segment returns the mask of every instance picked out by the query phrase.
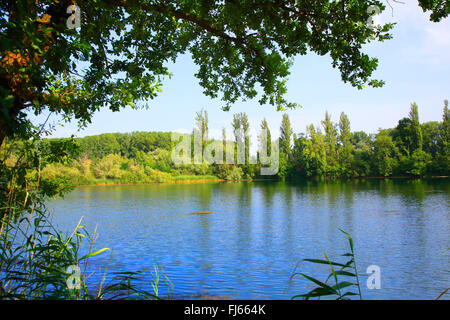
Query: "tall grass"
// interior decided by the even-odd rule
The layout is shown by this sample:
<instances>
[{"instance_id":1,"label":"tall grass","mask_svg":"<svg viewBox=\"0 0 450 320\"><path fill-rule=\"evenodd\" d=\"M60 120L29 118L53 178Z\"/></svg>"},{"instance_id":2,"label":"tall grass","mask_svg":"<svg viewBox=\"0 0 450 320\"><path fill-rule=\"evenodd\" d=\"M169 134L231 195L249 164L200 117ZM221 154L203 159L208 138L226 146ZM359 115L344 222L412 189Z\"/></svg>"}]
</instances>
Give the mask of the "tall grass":
<instances>
[{"instance_id":1,"label":"tall grass","mask_svg":"<svg viewBox=\"0 0 450 320\"><path fill-rule=\"evenodd\" d=\"M48 220L45 213L36 208L29 216L21 218L13 225L3 220L3 229L0 235L0 299L75 299L79 300L104 299L159 299L160 270L155 267L152 280L147 279L143 272L117 272L111 273L112 279L106 283L106 266L98 284L88 286L86 279L93 275L87 273L89 261L100 254L104 254L108 251L112 252L108 247L93 251L96 234L90 235L86 228L79 222L72 233L63 233L57 230ZM167 299L172 297L173 286L168 278L162 273L163 280L168 289ZM80 255L82 242L89 244L88 254ZM142 289L151 287L153 291Z\"/></svg>"},{"instance_id":2,"label":"tall grass","mask_svg":"<svg viewBox=\"0 0 450 320\"><path fill-rule=\"evenodd\" d=\"M325 259L303 259L303 261L315 264L320 264L329 266L330 272L327 278L323 281L317 279L313 277L300 272L294 272L290 278L290 282L295 276L301 276L318 286L308 292L303 294L295 295L292 299L302 298L308 300L312 298L333 297L339 300L346 300L353 296L359 297L359 299L362 299L360 284L355 258L353 239L349 234L342 230L340 230L348 239L350 251L341 255L349 260L343 263L339 262L331 261L324 251L323 254ZM329 284L330 279L334 281L334 284ZM346 280L341 281L342 276L346 278ZM355 291L350 291L351 289Z\"/></svg>"}]
</instances>

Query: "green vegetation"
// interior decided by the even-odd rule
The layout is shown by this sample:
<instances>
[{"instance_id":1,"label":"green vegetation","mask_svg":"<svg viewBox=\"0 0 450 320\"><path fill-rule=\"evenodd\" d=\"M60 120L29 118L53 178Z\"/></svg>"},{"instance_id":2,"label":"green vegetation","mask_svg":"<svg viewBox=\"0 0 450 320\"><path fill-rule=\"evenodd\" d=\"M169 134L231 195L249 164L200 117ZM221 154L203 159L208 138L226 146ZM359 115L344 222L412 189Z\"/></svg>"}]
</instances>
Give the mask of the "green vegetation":
<instances>
[{"instance_id":1,"label":"green vegetation","mask_svg":"<svg viewBox=\"0 0 450 320\"><path fill-rule=\"evenodd\" d=\"M0 263L1 271L0 300L35 299L49 300L60 299L92 300L137 299L162 299L159 295L159 272L157 268L150 274L152 278L142 272L113 272L108 275L113 279L106 281L106 271L99 275L99 282L87 284L87 278L92 277L92 270L88 272L88 263L98 255L110 249L104 248L93 251L96 234L90 235L82 225L80 221L72 233L66 234L57 231L46 219L47 214L43 211L35 210L28 217L21 219L19 225L2 224L0 253L1 257ZM167 298L171 298L172 286L167 277L163 273L165 286L169 289ZM80 255L82 242L90 244L90 251L84 255ZM151 287L154 291L142 290L143 284Z\"/></svg>"},{"instance_id":2,"label":"green vegetation","mask_svg":"<svg viewBox=\"0 0 450 320\"><path fill-rule=\"evenodd\" d=\"M252 99L259 96L259 103L274 105L279 111L297 104L286 100L286 84L293 57L311 52L322 55L330 54L333 68L340 70L342 80L360 89L367 85L377 87L383 85L383 81L371 78L379 62L362 51L368 42L381 42L391 38L392 23L374 27L369 24L371 6L378 6L381 12L386 9L385 1L338 1L318 0L313 2L293 1L260 2L248 1L179 1L159 3L143 0L130 1L110 0L94 1L78 0L79 16L75 15L70 20L66 10L74 3L70 0L52 1L7 0L0 3L0 109L0 146L5 138L28 130L29 121L25 109L39 115L46 110L60 114L67 119L77 119L82 126L90 122L95 111L105 107L115 112L126 106L138 108L141 101L150 101L161 91L161 79L170 75L167 64L183 53L189 53L199 69L195 74L206 95L212 98L221 97L225 110L240 99ZM419 0L419 7L431 13L430 20L436 22L448 16L450 8L446 1Z\"/></svg>"},{"instance_id":3,"label":"green vegetation","mask_svg":"<svg viewBox=\"0 0 450 320\"><path fill-rule=\"evenodd\" d=\"M332 122L331 115L327 112L320 128L313 125L308 126L305 134L294 135L288 115L284 114L280 129L279 152L280 167L276 179L338 179L345 178L407 176L411 177L434 176L448 176L450 163L449 142L450 132L448 102L445 100L443 122L436 121L420 124L417 104L412 104L409 116L400 120L394 129L382 129L376 134L368 134L364 132L351 132L350 121L345 113L341 113L338 125ZM224 146L234 146L234 150L225 150L223 159L229 158L244 164L208 164L202 159L197 159L199 164L173 165L171 154L174 144L171 140L171 133L155 132L142 132L105 134L80 138L56 139L44 139L39 142L36 152L40 155L41 166L40 173L41 183L52 184L69 187L79 185L149 183L214 180L235 180L261 178L275 178L271 176L259 176L261 166L259 151L254 164L250 164L249 137L248 133L249 123L246 113L240 113L233 116L234 141L227 141L224 131ZM201 143L197 148L202 151L210 144L218 141L207 140L208 114L203 110L196 115L196 126L193 132L200 133L201 141L196 141L191 134L192 156L194 156L195 143ZM259 150L265 147L269 151L274 141L264 142L261 134L258 138ZM19 151L24 145L23 141L6 142L6 149L14 144ZM239 144L246 147L238 160L236 152ZM265 119L261 122L261 133L266 129L271 134ZM12 163L18 157L14 155L7 160ZM55 154L61 154L59 158L55 160Z\"/></svg>"},{"instance_id":4,"label":"green vegetation","mask_svg":"<svg viewBox=\"0 0 450 320\"><path fill-rule=\"evenodd\" d=\"M301 272L294 272L290 278L290 282L297 276L301 276L318 286L306 293L293 296L292 300L300 298L307 300L314 298L319 299L323 297L334 297L338 300L349 300L351 296L355 296L362 300L361 286L356 264L353 238L346 232L340 229L339 229L347 238L349 245L350 251L340 256L344 257L348 257L351 259L344 263L332 261L329 259L325 252L323 252L325 260L308 258L302 260L302 261L320 265L328 265L331 271L325 281L321 281L316 278L312 277ZM450 288L447 288L435 299L438 300L448 292ZM348 291L350 288L357 289L357 292L350 291L344 292L345 287ZM345 277L346 281L340 281L338 277ZM334 280L334 285L328 283L330 279Z\"/></svg>"},{"instance_id":5,"label":"green vegetation","mask_svg":"<svg viewBox=\"0 0 450 320\"><path fill-rule=\"evenodd\" d=\"M291 277L291 281L296 276L301 276L305 278L318 286L307 293L294 296L292 299L301 298L308 300L311 298L319 298L327 296L336 296L338 300L347 300L351 296L359 296L360 300L362 297L359 278L356 265L353 240L351 236L342 230L340 230L347 238L349 243L350 251L342 255L342 256L351 258L346 263L342 263L331 261L324 251L325 260L317 259L303 259L303 261L315 264L321 264L329 266L331 271L326 280L323 282L315 278L302 273L295 272ZM354 282L344 281L339 281L339 276L353 279ZM356 287L357 292L348 291L344 292L343 288L347 290L351 287ZM336 283L333 285L327 283L331 278Z\"/></svg>"},{"instance_id":6,"label":"green vegetation","mask_svg":"<svg viewBox=\"0 0 450 320\"><path fill-rule=\"evenodd\" d=\"M445 99L443 122L429 122L420 124L417 104L412 104L409 117L401 119L396 127L392 129L380 129L377 134L368 134L364 132L350 132L350 119L342 112L338 125L333 123L329 114L325 114L325 119L322 123L323 132L313 125L308 126L305 134L300 134L299 137L294 136L294 147L290 150L292 155L283 170L289 172L288 178L348 178L376 176L380 177L401 176L420 177L428 175L445 176L450 175L449 138L449 116L448 101Z\"/></svg>"}]
</instances>

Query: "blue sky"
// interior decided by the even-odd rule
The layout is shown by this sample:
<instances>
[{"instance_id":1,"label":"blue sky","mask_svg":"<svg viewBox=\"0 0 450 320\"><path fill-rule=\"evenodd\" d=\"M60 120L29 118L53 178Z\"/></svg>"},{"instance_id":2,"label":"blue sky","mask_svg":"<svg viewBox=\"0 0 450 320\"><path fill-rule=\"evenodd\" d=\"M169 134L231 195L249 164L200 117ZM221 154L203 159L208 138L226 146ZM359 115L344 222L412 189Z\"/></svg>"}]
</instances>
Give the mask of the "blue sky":
<instances>
[{"instance_id":1,"label":"blue sky","mask_svg":"<svg viewBox=\"0 0 450 320\"><path fill-rule=\"evenodd\" d=\"M379 128L387 128L395 126L400 118L407 116L412 101L418 103L421 122L432 121L442 121L443 99L450 99L450 18L434 24L428 20L429 15L422 12L415 0L407 0L405 4L393 3L394 9L393 13L389 8L377 20L397 23L392 33L394 38L383 43L374 43L367 46L364 51L380 59L379 67L374 76L387 82L383 88L358 90L342 82L339 71L331 67L331 59L327 56L320 57L313 54L297 57L291 70L288 85L288 100L301 104L303 108L287 111L295 133L304 132L307 125L312 124L319 125L324 116L326 109L330 112L333 120L337 122L342 111L347 114L351 122L352 132L361 130L375 134ZM78 131L76 122L56 127L53 137L67 137L73 134L80 137L90 135L113 132L152 131L169 131L188 132L192 130L195 112L203 108L208 111L209 117L210 136L219 137L223 126L229 131L233 113L246 112L250 120L251 134L254 138L264 116L268 120L273 136L277 138L282 114L269 105L260 106L256 100L236 103L229 112L221 111L221 100L213 100L203 95L197 79L193 76L197 69L188 55L179 57L176 63L170 65L169 71L173 73L173 77L163 82L163 92L149 103L150 110L134 110L130 108L114 113L105 109L95 115L91 124L82 131ZM59 118L53 115L49 121L57 123Z\"/></svg>"}]
</instances>

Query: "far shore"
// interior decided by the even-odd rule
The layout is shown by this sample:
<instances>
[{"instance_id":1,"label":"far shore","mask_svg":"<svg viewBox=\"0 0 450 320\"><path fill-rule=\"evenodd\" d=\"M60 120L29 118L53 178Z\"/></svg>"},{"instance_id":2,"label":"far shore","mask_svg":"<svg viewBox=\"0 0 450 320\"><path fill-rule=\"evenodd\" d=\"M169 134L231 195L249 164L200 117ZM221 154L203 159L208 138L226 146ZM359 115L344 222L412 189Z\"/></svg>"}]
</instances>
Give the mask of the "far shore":
<instances>
[{"instance_id":1,"label":"far shore","mask_svg":"<svg viewBox=\"0 0 450 320\"><path fill-rule=\"evenodd\" d=\"M228 180L221 179L217 178L218 179L202 179L180 180L173 180L161 182L139 182L117 183L101 183L95 184L77 185L74 187L86 187L109 186L132 185L150 185L173 184L196 184L216 182L250 182L273 181L284 181L281 179L250 179ZM375 176L371 176L369 177L359 177L334 179L325 179L325 181L344 181L361 180L368 179L366 180L395 179L443 179L450 178L450 176L426 176L422 177L408 176L393 176L389 177ZM290 179L285 181L320 181L322 180L309 179L300 179L294 180Z\"/></svg>"},{"instance_id":2,"label":"far shore","mask_svg":"<svg viewBox=\"0 0 450 320\"><path fill-rule=\"evenodd\" d=\"M161 182L139 182L117 183L100 183L96 184L78 185L74 187L84 187L105 186L109 186L128 185L153 185L158 184L156 185L163 184L184 184L201 183L218 182L222 182L226 180L218 179L199 179L197 180L173 180Z\"/></svg>"}]
</instances>

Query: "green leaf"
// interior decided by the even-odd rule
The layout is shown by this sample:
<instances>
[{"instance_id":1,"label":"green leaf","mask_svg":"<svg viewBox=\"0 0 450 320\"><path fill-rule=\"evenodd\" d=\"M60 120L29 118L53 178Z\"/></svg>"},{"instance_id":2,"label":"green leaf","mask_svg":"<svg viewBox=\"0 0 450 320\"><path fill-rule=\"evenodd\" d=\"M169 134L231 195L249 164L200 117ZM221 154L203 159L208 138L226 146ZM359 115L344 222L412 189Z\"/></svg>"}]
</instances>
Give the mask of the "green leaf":
<instances>
[{"instance_id":1,"label":"green leaf","mask_svg":"<svg viewBox=\"0 0 450 320\"><path fill-rule=\"evenodd\" d=\"M310 291L309 293L305 294L297 295L293 297L292 298L292 299L299 298L305 298L307 301L309 298L316 297L320 297L324 296L335 295L336 293L336 292L332 290L328 290L327 288L321 288L323 287L319 288L316 288Z\"/></svg>"},{"instance_id":2,"label":"green leaf","mask_svg":"<svg viewBox=\"0 0 450 320\"><path fill-rule=\"evenodd\" d=\"M329 265L331 264L337 266L345 267L345 265L343 264L331 261L322 260L318 259L303 259L303 261L305 261L320 264L324 264Z\"/></svg>"},{"instance_id":3,"label":"green leaf","mask_svg":"<svg viewBox=\"0 0 450 320\"><path fill-rule=\"evenodd\" d=\"M343 281L341 282L336 285L332 286L333 289L338 290L354 285L356 284L350 282L344 281Z\"/></svg>"},{"instance_id":4,"label":"green leaf","mask_svg":"<svg viewBox=\"0 0 450 320\"><path fill-rule=\"evenodd\" d=\"M341 229L338 229L347 236L352 253L354 250L353 240L351 236L346 232Z\"/></svg>"},{"instance_id":5,"label":"green leaf","mask_svg":"<svg viewBox=\"0 0 450 320\"><path fill-rule=\"evenodd\" d=\"M335 271L336 276L337 275L340 275L353 277L357 276L355 274L347 271L341 270L337 270L339 271Z\"/></svg>"},{"instance_id":6,"label":"green leaf","mask_svg":"<svg viewBox=\"0 0 450 320\"><path fill-rule=\"evenodd\" d=\"M337 294L337 291L330 286L322 282L321 281L309 276L302 273L296 273L292 276L299 275L300 275L323 288L325 288L329 290L335 292L333 293Z\"/></svg>"},{"instance_id":7,"label":"green leaf","mask_svg":"<svg viewBox=\"0 0 450 320\"><path fill-rule=\"evenodd\" d=\"M93 256L95 256L107 250L111 250L108 248L105 248L98 250L94 252L92 252L82 257L80 260L83 260Z\"/></svg>"},{"instance_id":8,"label":"green leaf","mask_svg":"<svg viewBox=\"0 0 450 320\"><path fill-rule=\"evenodd\" d=\"M351 257L355 256L351 253L345 253L347 254L343 254L340 256L349 257L350 256Z\"/></svg>"},{"instance_id":9,"label":"green leaf","mask_svg":"<svg viewBox=\"0 0 450 320\"><path fill-rule=\"evenodd\" d=\"M341 296L341 299L347 296L358 296L358 294L352 292L348 292L344 294Z\"/></svg>"}]
</instances>

